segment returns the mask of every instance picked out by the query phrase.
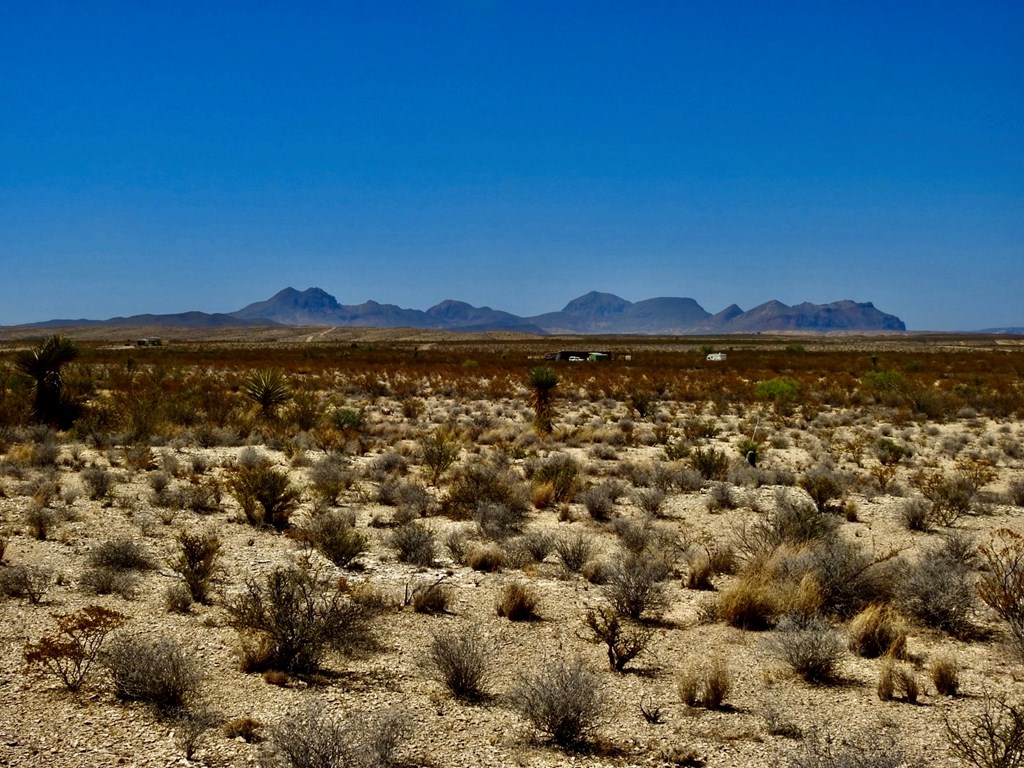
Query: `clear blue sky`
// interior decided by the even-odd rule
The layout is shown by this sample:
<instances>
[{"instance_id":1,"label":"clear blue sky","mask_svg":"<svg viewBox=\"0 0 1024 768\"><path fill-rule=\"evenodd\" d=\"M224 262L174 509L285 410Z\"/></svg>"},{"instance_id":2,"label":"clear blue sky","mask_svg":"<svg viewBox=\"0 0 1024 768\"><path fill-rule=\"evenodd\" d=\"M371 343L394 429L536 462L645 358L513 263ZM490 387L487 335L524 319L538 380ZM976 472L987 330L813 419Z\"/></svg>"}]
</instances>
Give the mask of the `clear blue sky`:
<instances>
[{"instance_id":1,"label":"clear blue sky","mask_svg":"<svg viewBox=\"0 0 1024 768\"><path fill-rule=\"evenodd\" d=\"M7 0L0 5L0 325L67 317L102 318L146 312L231 311L287 287L320 286L347 304L372 299L422 309L448 297L528 315L556 309L591 288L635 300L664 295L692 297L713 313L732 302L870 300L916 329L963 329L1024 324L1024 8L1022 2L650 2L467 0L336 2L135 2Z\"/></svg>"}]
</instances>

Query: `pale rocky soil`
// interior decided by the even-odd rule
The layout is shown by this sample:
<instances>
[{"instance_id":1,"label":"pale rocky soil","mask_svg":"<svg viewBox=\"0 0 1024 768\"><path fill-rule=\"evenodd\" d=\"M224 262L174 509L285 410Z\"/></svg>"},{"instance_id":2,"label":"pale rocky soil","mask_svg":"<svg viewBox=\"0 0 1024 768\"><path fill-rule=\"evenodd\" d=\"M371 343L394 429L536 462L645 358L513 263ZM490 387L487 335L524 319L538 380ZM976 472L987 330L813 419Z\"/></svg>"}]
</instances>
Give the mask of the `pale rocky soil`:
<instances>
[{"instance_id":1,"label":"pale rocky soil","mask_svg":"<svg viewBox=\"0 0 1024 768\"><path fill-rule=\"evenodd\" d=\"M582 619L587 607L600 603L603 589L574 574L564 575L553 553L540 566L485 574L454 564L440 546L437 568L423 569L397 562L386 528L369 525L374 518L388 520L394 511L375 502L375 483L362 474L343 502L374 541L359 570L344 571L313 555L316 564L353 583L366 579L400 601L408 584L447 575L455 597L450 615L423 615L395 606L378 620L383 648L362 658L331 660L336 676L315 687L297 680L282 688L239 670L237 633L227 625L223 603L239 591L246 577L301 559L305 550L288 536L251 528L228 493L217 514L169 513L153 504L146 472L128 469L117 451L63 444L57 470L63 498L54 505L62 520L45 542L33 539L21 518L31 502L19 489L42 471L28 466L0 478L0 525L12 533L3 562L46 565L57 577L42 606L0 597L0 766L165 766L186 764L172 726L141 704L118 702L98 668L81 692L70 694L53 678L25 668L24 645L53 631L53 616L96 603L132 616L130 626L177 638L196 654L209 704L226 720L247 716L269 725L315 697L339 713L380 711L396 705L408 712L415 726L400 758L409 765L450 766L672 765L666 757L691 749L710 766L781 766L810 741L769 735L763 715L770 708L805 732L893 734L911 756L933 766L961 765L949 754L942 716L958 719L977 711L986 692L1021 699L1024 668L1006 646L998 619L979 603L975 620L992 637L969 643L914 625L907 643L925 693L917 705L879 701L874 690L881 662L847 655L840 685L814 686L801 682L766 654L766 634L698 623L698 607L711 593L683 589L684 559L668 584L670 608L656 628L650 651L621 675L607 670L604 647L588 641ZM959 455L990 456L998 472L984 513L960 519L955 528L983 543L991 531L1004 527L1024 532L1021 510L999 500L1009 481L1024 476L1020 450L1024 425L968 418L944 425L886 426L860 413L826 414L810 425L792 416L781 426L764 417L760 429L774 438L760 466L799 472L815 464L831 448L842 469L863 473L838 446L856 431L909 443L916 453L897 481L912 496L909 478L915 466L953 467L952 442L963 440ZM616 749L568 755L544 745L503 699L519 673L552 657L581 653L600 672L611 696L601 739ZM372 425L390 447L410 454L411 477L421 476L412 437L455 413L463 423L486 412L492 423L479 442L509 440L531 432L525 391L519 399L454 403L435 396L414 425L402 417L397 403L383 399L369 409ZM491 701L474 705L457 702L419 666L435 628L479 625L497 648ZM184 616L165 610L163 591L178 576L166 565L180 528L217 531L225 547L215 601ZM708 490L670 494L658 523L686 541L729 542L740 520L755 514L754 501L770 508L775 488L739 488L740 509L708 512ZM124 535L144 543L161 567L144 575L135 598L84 595L78 586L88 551L97 544ZM842 531L879 555L899 547L909 556L944 532L907 532L898 519L901 497L853 491L858 521L843 523ZM591 443L527 443L530 455L566 451L579 460L592 480L611 474L623 462L662 461L663 447L648 443L651 420L635 419L636 445L615 447L616 459L592 458ZM687 709L677 694L677 673L713 658L723 659L734 677L726 711ZM604 424L609 435L627 415L621 403L560 402L556 439L569 437L572 425ZM206 736L193 763L214 766L256 765L267 746L231 740L215 729ZM494 605L502 586L523 579L539 590L541 622L513 623L495 616ZM555 510L532 511L527 530L581 528L599 536L606 554L616 551L616 537L573 503L566 523ZM220 478L244 448L200 448L184 440L152 449L158 461L170 454L184 469L192 455L202 454ZM929 659L940 653L953 654L961 666L963 695L952 700L937 695L926 672ZM86 465L111 466L119 478L111 504L88 500L78 473ZM709 442L733 455L748 421L722 416L723 433ZM308 486L308 466L260 446L299 486ZM694 408L662 403L660 416L678 425L694 415ZM664 723L649 725L639 713L641 700L662 708ZM615 505L619 516L641 515L627 495ZM440 516L426 521L440 536L456 524ZM471 462L494 447L469 445L463 457ZM368 468L375 454L352 459L355 470ZM308 492L296 522L313 509ZM323 455L312 448L303 454L310 463ZM17 462L17 440L5 459ZM716 577L719 588L735 577Z\"/></svg>"}]
</instances>

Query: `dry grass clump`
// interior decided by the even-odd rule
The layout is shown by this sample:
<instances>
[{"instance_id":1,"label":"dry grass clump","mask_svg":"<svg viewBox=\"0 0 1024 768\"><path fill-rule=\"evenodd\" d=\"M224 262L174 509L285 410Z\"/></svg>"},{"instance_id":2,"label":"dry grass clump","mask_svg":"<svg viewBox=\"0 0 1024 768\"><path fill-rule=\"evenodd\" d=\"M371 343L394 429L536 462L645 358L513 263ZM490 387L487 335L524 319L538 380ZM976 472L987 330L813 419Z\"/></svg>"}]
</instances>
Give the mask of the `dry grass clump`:
<instances>
[{"instance_id":1,"label":"dry grass clump","mask_svg":"<svg viewBox=\"0 0 1024 768\"><path fill-rule=\"evenodd\" d=\"M957 696L960 686L960 668L955 658L949 655L941 655L933 659L930 668L931 680L939 694L945 696Z\"/></svg>"},{"instance_id":2,"label":"dry grass clump","mask_svg":"<svg viewBox=\"0 0 1024 768\"><path fill-rule=\"evenodd\" d=\"M538 618L536 607L539 601L535 590L522 582L516 581L508 584L504 587L496 604L496 612L499 617L507 618L511 621L532 621Z\"/></svg>"},{"instance_id":3,"label":"dry grass clump","mask_svg":"<svg viewBox=\"0 0 1024 768\"><path fill-rule=\"evenodd\" d=\"M865 608L851 620L848 629L850 649L858 655L867 658L886 656L893 658L904 658L906 654L906 626L898 611L890 605L876 603Z\"/></svg>"},{"instance_id":4,"label":"dry grass clump","mask_svg":"<svg viewBox=\"0 0 1024 768\"><path fill-rule=\"evenodd\" d=\"M921 690L917 677L913 670L890 659L885 663L880 671L876 690L879 699L883 701L898 699L913 704L917 703Z\"/></svg>"},{"instance_id":5,"label":"dry grass clump","mask_svg":"<svg viewBox=\"0 0 1024 768\"><path fill-rule=\"evenodd\" d=\"M501 547L493 543L483 543L470 547L465 557L465 564L476 571L489 573L499 571L505 563L505 554Z\"/></svg>"},{"instance_id":6,"label":"dry grass clump","mask_svg":"<svg viewBox=\"0 0 1024 768\"><path fill-rule=\"evenodd\" d=\"M677 686L681 701L688 707L701 707L709 709L721 709L732 688L733 677L723 659L715 657L706 663L692 665L678 675Z\"/></svg>"}]
</instances>

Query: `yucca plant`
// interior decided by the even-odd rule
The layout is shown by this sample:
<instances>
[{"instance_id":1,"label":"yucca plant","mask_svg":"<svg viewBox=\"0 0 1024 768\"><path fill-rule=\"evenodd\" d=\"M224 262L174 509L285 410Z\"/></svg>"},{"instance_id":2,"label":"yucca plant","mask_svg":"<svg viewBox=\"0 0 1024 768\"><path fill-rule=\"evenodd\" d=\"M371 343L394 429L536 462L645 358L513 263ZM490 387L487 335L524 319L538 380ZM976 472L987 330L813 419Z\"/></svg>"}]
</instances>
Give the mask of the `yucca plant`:
<instances>
[{"instance_id":1,"label":"yucca plant","mask_svg":"<svg viewBox=\"0 0 1024 768\"><path fill-rule=\"evenodd\" d=\"M243 393L259 406L261 416L268 420L276 419L276 410L291 399L291 393L284 375L277 369L266 369L251 373L242 384Z\"/></svg>"},{"instance_id":2,"label":"yucca plant","mask_svg":"<svg viewBox=\"0 0 1024 768\"><path fill-rule=\"evenodd\" d=\"M547 366L542 366L530 370L528 377L528 383L532 391L532 406L535 414L534 425L537 431L543 433L550 433L553 427L554 409L553 405L554 391L559 383L559 377L553 369Z\"/></svg>"},{"instance_id":3,"label":"yucca plant","mask_svg":"<svg viewBox=\"0 0 1024 768\"><path fill-rule=\"evenodd\" d=\"M74 403L68 398L61 373L62 367L78 358L78 349L72 340L62 335L52 335L43 340L37 347L20 352L15 358L15 364L18 370L33 381L34 393L33 416L39 422L67 428L74 419L76 408Z\"/></svg>"}]
</instances>

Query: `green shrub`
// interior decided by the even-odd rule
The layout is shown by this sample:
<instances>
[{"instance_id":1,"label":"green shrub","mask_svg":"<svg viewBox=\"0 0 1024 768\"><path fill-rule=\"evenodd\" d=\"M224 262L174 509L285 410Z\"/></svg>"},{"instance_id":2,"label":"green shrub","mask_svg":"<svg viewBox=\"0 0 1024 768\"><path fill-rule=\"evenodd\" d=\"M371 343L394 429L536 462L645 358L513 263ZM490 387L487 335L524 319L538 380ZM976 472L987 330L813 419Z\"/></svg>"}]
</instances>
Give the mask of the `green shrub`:
<instances>
[{"instance_id":1,"label":"green shrub","mask_svg":"<svg viewBox=\"0 0 1024 768\"><path fill-rule=\"evenodd\" d=\"M346 567L357 557L368 550L368 538L355 528L355 519L352 513L329 512L315 517L304 527L303 532L308 541L326 558L339 567Z\"/></svg>"},{"instance_id":2,"label":"green shrub","mask_svg":"<svg viewBox=\"0 0 1024 768\"><path fill-rule=\"evenodd\" d=\"M178 551L170 560L170 567L182 576L193 600L205 604L209 602L210 582L217 569L217 563L221 550L221 542L216 534L197 534L181 531L177 537Z\"/></svg>"},{"instance_id":3,"label":"green shrub","mask_svg":"<svg viewBox=\"0 0 1024 768\"><path fill-rule=\"evenodd\" d=\"M267 463L260 462L254 465L239 465L232 471L228 483L230 491L240 505L250 525L267 526L280 530L288 527L290 515L297 508L301 495L291 484L286 474L274 468Z\"/></svg>"},{"instance_id":4,"label":"green shrub","mask_svg":"<svg viewBox=\"0 0 1024 768\"><path fill-rule=\"evenodd\" d=\"M312 673L320 669L328 652L350 653L373 644L373 636L370 612L342 593L336 584L332 585L308 569L278 567L263 579L251 578L246 581L245 591L226 605L231 623L243 638L243 666L248 671L272 669L295 674Z\"/></svg>"}]
</instances>

